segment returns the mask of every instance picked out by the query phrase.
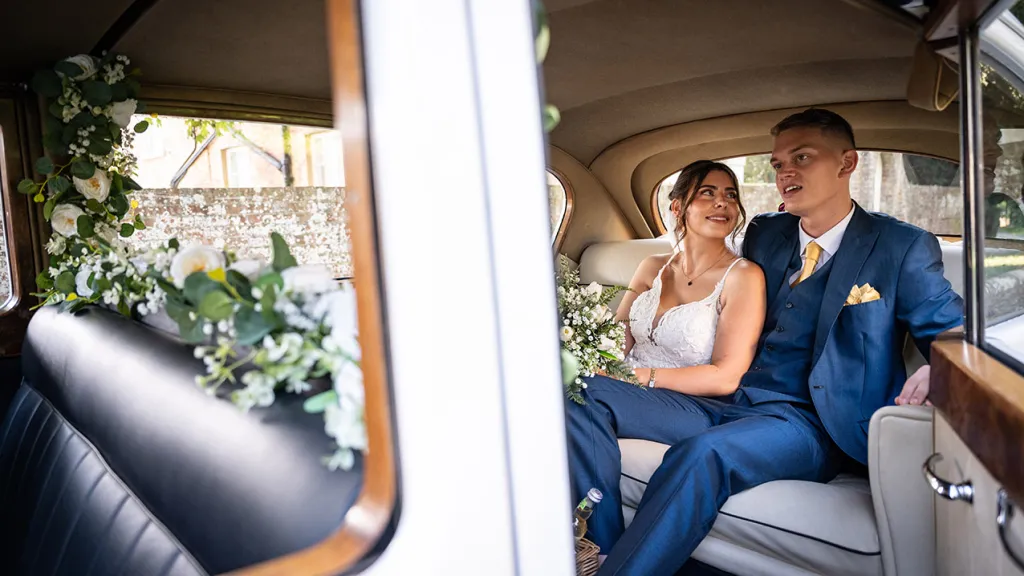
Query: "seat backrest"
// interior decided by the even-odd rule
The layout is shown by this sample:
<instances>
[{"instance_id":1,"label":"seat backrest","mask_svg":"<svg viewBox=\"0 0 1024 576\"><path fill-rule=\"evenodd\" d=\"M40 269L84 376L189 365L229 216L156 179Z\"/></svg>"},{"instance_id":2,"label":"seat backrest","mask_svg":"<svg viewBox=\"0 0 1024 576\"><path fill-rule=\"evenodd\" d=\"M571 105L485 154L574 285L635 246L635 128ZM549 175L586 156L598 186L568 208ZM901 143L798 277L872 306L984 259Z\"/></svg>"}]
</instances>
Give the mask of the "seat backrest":
<instances>
[{"instance_id":1,"label":"seat backrest","mask_svg":"<svg viewBox=\"0 0 1024 576\"><path fill-rule=\"evenodd\" d=\"M74 316L43 307L30 323L23 359L24 379L0 431L0 523L5 538L0 539L0 573L13 575L46 574L72 575L101 574L191 575L230 571L311 546L330 535L339 525L360 488L361 472L330 472L320 460L332 450L320 416L303 413L299 396L283 396L269 409L244 413L228 402L210 397L193 382L203 368L184 344L103 309L88 308Z\"/></svg>"},{"instance_id":2,"label":"seat backrest","mask_svg":"<svg viewBox=\"0 0 1024 576\"><path fill-rule=\"evenodd\" d=\"M594 281L606 286L616 285L627 286L640 262L648 256L667 253L673 250L672 243L665 237L659 238L590 244L581 255L579 266L581 282L586 283ZM944 242L940 242L945 276L950 282L954 291L962 295L964 281L962 244L958 242ZM903 351L908 374L913 372L925 363L924 357L909 338ZM617 307L623 295L619 295L612 303L613 309ZM736 245L737 252L742 247L741 240Z\"/></svg>"}]
</instances>

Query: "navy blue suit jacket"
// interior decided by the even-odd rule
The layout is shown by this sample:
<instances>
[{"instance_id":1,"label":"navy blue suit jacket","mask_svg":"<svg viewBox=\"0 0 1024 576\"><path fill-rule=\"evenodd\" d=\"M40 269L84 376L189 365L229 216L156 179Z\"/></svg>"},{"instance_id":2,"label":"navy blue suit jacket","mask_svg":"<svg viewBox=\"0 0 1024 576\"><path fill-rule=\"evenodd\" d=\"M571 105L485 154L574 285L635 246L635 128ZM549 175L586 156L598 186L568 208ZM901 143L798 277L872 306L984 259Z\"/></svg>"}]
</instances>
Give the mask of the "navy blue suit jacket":
<instances>
[{"instance_id":1,"label":"navy blue suit jacket","mask_svg":"<svg viewBox=\"0 0 1024 576\"><path fill-rule=\"evenodd\" d=\"M848 455L864 464L867 460L867 434L870 417L880 407L894 403L907 378L902 352L906 334L910 334L925 358L929 358L930 344L937 334L963 324L963 302L945 278L938 241L931 233L883 214L870 213L857 206L835 256L818 317L807 320L817 322L809 383L813 405L833 440ZM759 215L749 225L743 245L744 256L764 270L769 304L774 300L783 284L792 254L799 249L798 217L785 212ZM853 286L868 283L882 295L878 300L850 306L843 306ZM742 388L753 403L778 400L770 390Z\"/></svg>"}]
</instances>

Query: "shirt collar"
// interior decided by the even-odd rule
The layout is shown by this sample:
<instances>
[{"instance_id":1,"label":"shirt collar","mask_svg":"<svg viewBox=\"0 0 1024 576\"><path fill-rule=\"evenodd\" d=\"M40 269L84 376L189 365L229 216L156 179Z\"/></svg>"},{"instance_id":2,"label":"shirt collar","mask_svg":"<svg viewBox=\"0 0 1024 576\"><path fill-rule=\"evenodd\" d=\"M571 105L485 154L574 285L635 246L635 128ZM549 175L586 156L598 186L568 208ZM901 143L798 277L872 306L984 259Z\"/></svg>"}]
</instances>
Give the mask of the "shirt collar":
<instances>
[{"instance_id":1,"label":"shirt collar","mask_svg":"<svg viewBox=\"0 0 1024 576\"><path fill-rule=\"evenodd\" d=\"M800 242L801 254L803 254L807 246L811 241L815 241L821 249L831 257L836 253L840 245L846 230L852 218L856 208L855 203L846 217L826 232L817 238L813 238L805 232L801 225L798 224Z\"/></svg>"}]
</instances>

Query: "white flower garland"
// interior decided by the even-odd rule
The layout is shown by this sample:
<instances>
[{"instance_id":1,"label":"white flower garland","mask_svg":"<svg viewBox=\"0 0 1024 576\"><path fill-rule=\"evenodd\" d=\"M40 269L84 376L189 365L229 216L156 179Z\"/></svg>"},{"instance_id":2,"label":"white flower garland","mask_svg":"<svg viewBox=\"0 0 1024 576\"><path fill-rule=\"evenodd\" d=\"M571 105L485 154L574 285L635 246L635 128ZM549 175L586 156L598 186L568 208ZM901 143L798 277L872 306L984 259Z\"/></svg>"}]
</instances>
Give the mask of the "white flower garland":
<instances>
[{"instance_id":1,"label":"white flower garland","mask_svg":"<svg viewBox=\"0 0 1024 576\"><path fill-rule=\"evenodd\" d=\"M147 129L147 120L128 130L132 115L142 110L136 71L126 72L128 57L79 55L57 63L54 70L42 70L32 80L33 89L49 100L45 145L49 155L34 164L43 181L23 180L17 188L41 204L54 232L46 245L51 265L36 278L42 305L58 305L71 313L88 304L101 302L129 316L133 307L143 316L163 310L177 323L182 339L196 346L194 355L206 365L206 374L195 381L212 395L226 382L242 385L230 393L231 400L243 410L273 405L277 392L309 394L316 379L329 379L332 388L305 400L305 411L323 414L326 435L334 440L335 452L323 460L328 467L348 469L355 464L355 453L367 451L363 387L353 291L338 284L325 267L297 265L283 237L272 233L273 263L237 259L207 246L180 247L176 239L139 253L121 240L146 227L130 195L141 188L133 179L137 161L130 151L133 134ZM248 370L237 380L234 372L244 367ZM55 164L52 158L64 158L64 164Z\"/></svg>"}]
</instances>

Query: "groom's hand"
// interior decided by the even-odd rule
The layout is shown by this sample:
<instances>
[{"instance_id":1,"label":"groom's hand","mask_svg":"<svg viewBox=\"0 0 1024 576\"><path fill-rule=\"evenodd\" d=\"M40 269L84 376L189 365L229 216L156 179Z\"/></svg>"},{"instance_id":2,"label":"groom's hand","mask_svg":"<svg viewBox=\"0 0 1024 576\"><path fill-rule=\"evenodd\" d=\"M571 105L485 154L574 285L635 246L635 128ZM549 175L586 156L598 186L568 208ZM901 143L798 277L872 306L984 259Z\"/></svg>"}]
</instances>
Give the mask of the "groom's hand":
<instances>
[{"instance_id":1,"label":"groom's hand","mask_svg":"<svg viewBox=\"0 0 1024 576\"><path fill-rule=\"evenodd\" d=\"M895 400L896 405L923 405L931 406L931 402L927 400L930 383L930 365L924 365L908 378L900 394Z\"/></svg>"}]
</instances>

